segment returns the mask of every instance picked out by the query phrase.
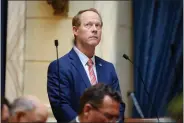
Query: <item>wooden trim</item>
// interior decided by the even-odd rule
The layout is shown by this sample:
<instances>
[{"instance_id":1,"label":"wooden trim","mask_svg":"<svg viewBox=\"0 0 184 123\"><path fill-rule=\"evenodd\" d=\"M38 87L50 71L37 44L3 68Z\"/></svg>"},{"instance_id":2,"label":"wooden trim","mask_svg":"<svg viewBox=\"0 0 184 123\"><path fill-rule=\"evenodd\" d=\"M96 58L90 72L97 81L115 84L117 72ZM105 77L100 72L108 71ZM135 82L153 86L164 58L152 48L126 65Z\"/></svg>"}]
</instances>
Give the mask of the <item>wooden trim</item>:
<instances>
[{"instance_id":1,"label":"wooden trim","mask_svg":"<svg viewBox=\"0 0 184 123\"><path fill-rule=\"evenodd\" d=\"M157 123L158 121L158 119L156 118L125 118L124 123ZM159 122L166 123L167 122L168 123L172 123L176 122L176 121L170 118L166 117L164 118L159 118Z\"/></svg>"}]
</instances>

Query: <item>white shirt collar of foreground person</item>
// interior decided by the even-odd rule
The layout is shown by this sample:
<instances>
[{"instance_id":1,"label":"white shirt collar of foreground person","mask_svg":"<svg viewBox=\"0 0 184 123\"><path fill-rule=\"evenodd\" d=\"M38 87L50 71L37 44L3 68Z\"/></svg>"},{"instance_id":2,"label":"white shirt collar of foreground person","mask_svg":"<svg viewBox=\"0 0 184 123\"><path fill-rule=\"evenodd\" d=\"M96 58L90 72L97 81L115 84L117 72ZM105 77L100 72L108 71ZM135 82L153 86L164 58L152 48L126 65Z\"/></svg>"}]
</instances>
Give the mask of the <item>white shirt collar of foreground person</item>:
<instances>
[{"instance_id":1,"label":"white shirt collar of foreground person","mask_svg":"<svg viewBox=\"0 0 184 123\"><path fill-rule=\"evenodd\" d=\"M76 122L79 123L80 123L78 115L76 118Z\"/></svg>"}]
</instances>

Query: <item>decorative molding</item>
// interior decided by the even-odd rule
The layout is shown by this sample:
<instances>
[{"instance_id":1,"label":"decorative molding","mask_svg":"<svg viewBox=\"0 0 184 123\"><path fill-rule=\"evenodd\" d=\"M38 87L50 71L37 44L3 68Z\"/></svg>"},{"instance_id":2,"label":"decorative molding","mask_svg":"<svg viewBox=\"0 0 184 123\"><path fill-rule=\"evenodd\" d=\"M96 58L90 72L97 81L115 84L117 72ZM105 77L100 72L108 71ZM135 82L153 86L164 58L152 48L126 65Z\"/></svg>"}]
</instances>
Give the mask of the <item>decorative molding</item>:
<instances>
[{"instance_id":1,"label":"decorative molding","mask_svg":"<svg viewBox=\"0 0 184 123\"><path fill-rule=\"evenodd\" d=\"M24 89L24 85L23 81L24 77L24 58L25 30L25 21L26 5L25 1L8 1L8 17L7 36L7 56L6 65L7 63L6 70L6 96L10 101L10 102L14 100L16 98L22 95L23 95Z\"/></svg>"},{"instance_id":2,"label":"decorative molding","mask_svg":"<svg viewBox=\"0 0 184 123\"><path fill-rule=\"evenodd\" d=\"M32 62L45 63L49 63L53 61L54 60L25 60L25 62Z\"/></svg>"},{"instance_id":3,"label":"decorative molding","mask_svg":"<svg viewBox=\"0 0 184 123\"><path fill-rule=\"evenodd\" d=\"M61 19L65 19L72 20L72 17L67 17L58 16L54 17L28 17L25 19L37 19L50 20Z\"/></svg>"},{"instance_id":4,"label":"decorative molding","mask_svg":"<svg viewBox=\"0 0 184 123\"><path fill-rule=\"evenodd\" d=\"M47 0L47 3L51 5L54 10L54 15L57 15L68 16L69 6L69 0Z\"/></svg>"}]
</instances>

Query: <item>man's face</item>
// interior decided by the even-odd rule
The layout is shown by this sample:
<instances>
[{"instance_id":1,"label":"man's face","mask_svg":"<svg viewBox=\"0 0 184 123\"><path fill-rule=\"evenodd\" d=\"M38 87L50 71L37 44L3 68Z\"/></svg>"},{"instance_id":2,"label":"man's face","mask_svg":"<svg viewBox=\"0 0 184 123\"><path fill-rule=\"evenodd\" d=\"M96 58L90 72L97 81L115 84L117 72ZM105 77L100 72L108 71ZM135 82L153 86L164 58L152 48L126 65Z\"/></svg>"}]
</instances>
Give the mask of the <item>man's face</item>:
<instances>
[{"instance_id":1,"label":"man's face","mask_svg":"<svg viewBox=\"0 0 184 123\"><path fill-rule=\"evenodd\" d=\"M83 46L88 46L86 47L90 46L94 47L98 45L101 39L101 35L102 25L101 20L98 14L92 11L87 11L83 13L82 13L80 17L81 25L78 27L73 27L73 32L75 36L76 34L77 42L78 43Z\"/></svg>"},{"instance_id":2,"label":"man's face","mask_svg":"<svg viewBox=\"0 0 184 123\"><path fill-rule=\"evenodd\" d=\"M93 108L88 114L88 118L87 116L88 122L115 122L119 119L119 115L120 103L119 103L112 99L108 96L105 96L104 99L103 103L101 107L102 108L95 109L97 108Z\"/></svg>"}]
</instances>

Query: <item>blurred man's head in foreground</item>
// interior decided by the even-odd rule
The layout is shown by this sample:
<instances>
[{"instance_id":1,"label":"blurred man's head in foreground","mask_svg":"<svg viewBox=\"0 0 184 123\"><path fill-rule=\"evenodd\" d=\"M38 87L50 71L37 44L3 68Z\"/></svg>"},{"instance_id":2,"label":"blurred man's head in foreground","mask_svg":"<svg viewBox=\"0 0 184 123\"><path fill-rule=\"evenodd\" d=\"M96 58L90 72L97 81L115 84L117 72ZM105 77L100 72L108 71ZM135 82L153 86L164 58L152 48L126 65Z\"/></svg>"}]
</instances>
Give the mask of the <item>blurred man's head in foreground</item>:
<instances>
[{"instance_id":1,"label":"blurred man's head in foreground","mask_svg":"<svg viewBox=\"0 0 184 123\"><path fill-rule=\"evenodd\" d=\"M119 120L120 110L120 104L122 101L120 94L116 91L113 91L110 86L100 83L97 84L87 89L83 94L80 99L79 119L80 122L116 122Z\"/></svg>"},{"instance_id":2,"label":"blurred man's head in foreground","mask_svg":"<svg viewBox=\"0 0 184 123\"><path fill-rule=\"evenodd\" d=\"M46 122L48 115L47 107L39 101L39 99L33 96L22 96L24 97L17 98L12 104L11 110L10 111L10 115L9 122Z\"/></svg>"},{"instance_id":3,"label":"blurred man's head in foreground","mask_svg":"<svg viewBox=\"0 0 184 123\"><path fill-rule=\"evenodd\" d=\"M173 98L169 103L168 106L167 110L169 115L179 123L183 123L183 92L179 94L174 97Z\"/></svg>"}]
</instances>

